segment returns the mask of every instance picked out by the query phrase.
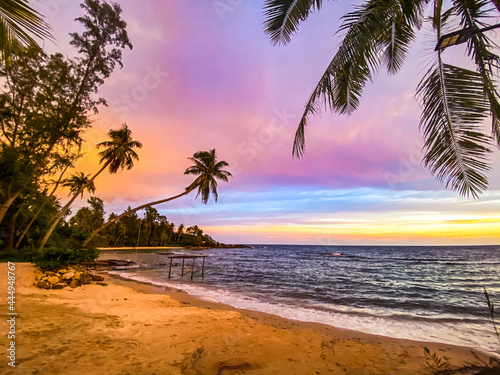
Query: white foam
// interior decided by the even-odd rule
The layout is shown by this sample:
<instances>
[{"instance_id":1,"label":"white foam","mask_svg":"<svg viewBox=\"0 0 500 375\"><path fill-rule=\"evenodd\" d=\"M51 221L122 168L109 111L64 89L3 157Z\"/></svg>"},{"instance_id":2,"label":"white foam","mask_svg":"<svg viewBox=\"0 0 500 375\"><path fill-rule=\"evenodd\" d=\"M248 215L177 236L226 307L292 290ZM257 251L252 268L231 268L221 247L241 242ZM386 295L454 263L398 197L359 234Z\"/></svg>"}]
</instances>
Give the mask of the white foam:
<instances>
[{"instance_id":1,"label":"white foam","mask_svg":"<svg viewBox=\"0 0 500 375\"><path fill-rule=\"evenodd\" d=\"M492 327L470 322L458 323L442 323L430 321L405 319L393 319L376 313L370 316L367 309L363 309L363 315L353 314L357 309L348 307L334 306L328 312L325 308L319 309L313 305L299 306L290 304L266 302L254 297L247 296L221 289L216 289L195 284L189 284L173 281L166 282L162 280L129 274L125 272L111 271L109 272L130 279L155 285L172 287L180 289L200 299L212 302L219 302L238 308L262 312L280 316L284 318L307 322L313 322L325 324L335 327L395 338L406 339L428 342L436 342L471 347L488 351L492 353L499 353L498 344Z\"/></svg>"}]
</instances>

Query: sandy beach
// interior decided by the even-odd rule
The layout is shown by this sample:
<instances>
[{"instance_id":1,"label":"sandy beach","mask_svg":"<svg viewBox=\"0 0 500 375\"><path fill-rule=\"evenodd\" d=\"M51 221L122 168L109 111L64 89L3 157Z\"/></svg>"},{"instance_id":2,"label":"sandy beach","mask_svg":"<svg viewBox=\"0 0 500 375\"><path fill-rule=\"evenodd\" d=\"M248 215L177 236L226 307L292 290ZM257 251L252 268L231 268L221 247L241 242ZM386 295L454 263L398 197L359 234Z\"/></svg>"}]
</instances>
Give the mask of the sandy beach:
<instances>
[{"instance_id":1,"label":"sandy beach","mask_svg":"<svg viewBox=\"0 0 500 375\"><path fill-rule=\"evenodd\" d=\"M104 279L108 286L88 285L73 289L44 290L33 287L34 275L32 265L17 263L16 268L16 287L15 368L8 367L7 352L9 341L6 334L2 335L0 369L2 374L194 374L201 375L236 374L432 374L425 362L422 346L427 346L431 351L448 357L450 364L458 366L474 359L471 349L436 343L425 343L395 339L333 328L325 325L291 321L272 315L235 309L225 305L201 301L182 292L153 287L110 277ZM5 317L8 310L6 285L0 289L0 307ZM7 285L7 263L0 266L1 279ZM2 332L8 332L8 323L4 318L1 323Z\"/></svg>"}]
</instances>

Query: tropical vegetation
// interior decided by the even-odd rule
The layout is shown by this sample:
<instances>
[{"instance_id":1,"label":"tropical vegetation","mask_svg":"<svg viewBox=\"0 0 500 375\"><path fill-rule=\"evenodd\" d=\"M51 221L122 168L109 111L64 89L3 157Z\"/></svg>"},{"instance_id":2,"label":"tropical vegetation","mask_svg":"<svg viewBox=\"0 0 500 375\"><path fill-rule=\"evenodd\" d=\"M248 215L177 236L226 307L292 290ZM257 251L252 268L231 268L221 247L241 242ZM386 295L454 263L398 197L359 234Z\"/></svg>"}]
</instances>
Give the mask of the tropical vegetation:
<instances>
[{"instance_id":1,"label":"tropical vegetation","mask_svg":"<svg viewBox=\"0 0 500 375\"><path fill-rule=\"evenodd\" d=\"M116 220L119 215L113 213L109 214L109 219L112 223L100 231L92 241L92 246L105 247L150 247L173 246L216 246L221 245L196 225L187 227L182 223L177 226L171 222L154 207L147 206L138 211L132 213L130 207L123 212L127 214ZM91 197L87 200L88 206L80 208L69 220L69 227L88 236L105 223L106 214L103 201L96 197Z\"/></svg>"},{"instance_id":2,"label":"tropical vegetation","mask_svg":"<svg viewBox=\"0 0 500 375\"><path fill-rule=\"evenodd\" d=\"M98 106L106 104L106 99L96 97L100 87L117 67L121 67L122 49L132 48L126 30L126 23L121 17L121 8L116 4L110 4L96 0L85 0L81 6L85 14L76 20L82 24L81 32L71 34L71 44L76 50L76 57L70 58L60 53L48 55L39 50L16 54L0 61L2 75L0 82L0 248L11 249L37 249L43 240L48 242L49 247L74 249L82 247L84 238L74 233L68 233L64 225L58 225L57 221L69 211L69 207L61 207L54 193L62 185L70 186L74 196L80 196L84 188L93 191L94 179L80 172L69 179L63 177L82 156L83 133L91 126L90 116L98 112ZM0 6L6 8L12 3L20 4L24 1L4 1ZM0 37L16 37L5 29L0 31ZM106 161L113 155L102 155ZM106 166L114 169L113 161ZM57 233L48 233L57 227ZM124 166L129 168L126 159ZM23 28L28 24L21 22ZM9 19L13 22L20 19Z\"/></svg>"},{"instance_id":3,"label":"tropical vegetation","mask_svg":"<svg viewBox=\"0 0 500 375\"><path fill-rule=\"evenodd\" d=\"M231 173L222 168L228 167L228 163L224 161L219 161L216 154L216 149L207 151L202 151L196 152L192 157L187 158L195 164L186 169L184 175L194 175L198 177L182 192L174 196L147 203L127 210L123 213L117 216L110 217L108 221L97 228L93 231L87 243L101 231L110 225L121 219L142 209L147 208L179 198L188 194L192 191L197 190L196 198L201 195L202 204L207 204L210 196L213 196L215 201L218 201L217 180L228 182Z\"/></svg>"},{"instance_id":4,"label":"tropical vegetation","mask_svg":"<svg viewBox=\"0 0 500 375\"><path fill-rule=\"evenodd\" d=\"M496 86L500 59L494 52L497 46L487 33L478 32L473 34L467 42L466 52L476 69L457 66L446 61L446 52L442 49L436 49L434 63L424 75L417 89L417 97L422 107L420 124L425 140L425 151L424 162L439 181L464 196L478 197L488 186L487 172L490 168L489 156L493 148L500 145L500 102ZM417 38L417 32L426 21L435 30L436 42L447 32L463 28L476 31L485 26L488 19L499 14L499 1L475 0L454 0L445 3L441 0L428 1L416 0L407 1L395 0L367 0L343 16L343 22L339 30L344 36L335 55L323 74L307 102L296 132L292 155L302 157L305 149L305 130L311 116L320 112L323 106L338 114L350 114L358 108L365 84L380 70L384 69L390 74L398 73L409 54L410 48ZM287 44L302 22L312 13L321 9L323 5L323 0L266 0L264 7L265 15L265 29L273 44ZM483 124L491 117L490 130Z\"/></svg>"}]
</instances>

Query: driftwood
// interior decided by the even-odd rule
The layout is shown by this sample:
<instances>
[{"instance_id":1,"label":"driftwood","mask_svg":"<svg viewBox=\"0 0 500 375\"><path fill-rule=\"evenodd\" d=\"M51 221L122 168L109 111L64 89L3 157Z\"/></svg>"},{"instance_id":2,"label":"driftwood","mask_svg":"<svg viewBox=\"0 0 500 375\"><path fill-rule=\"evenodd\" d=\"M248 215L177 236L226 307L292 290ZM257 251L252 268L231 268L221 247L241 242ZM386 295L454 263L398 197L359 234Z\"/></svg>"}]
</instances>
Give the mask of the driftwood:
<instances>
[{"instance_id":1,"label":"driftwood","mask_svg":"<svg viewBox=\"0 0 500 375\"><path fill-rule=\"evenodd\" d=\"M234 370L245 369L249 369L250 367L250 365L246 362L244 363L239 365L229 366L224 366L218 369L217 375L222 375L225 370Z\"/></svg>"}]
</instances>

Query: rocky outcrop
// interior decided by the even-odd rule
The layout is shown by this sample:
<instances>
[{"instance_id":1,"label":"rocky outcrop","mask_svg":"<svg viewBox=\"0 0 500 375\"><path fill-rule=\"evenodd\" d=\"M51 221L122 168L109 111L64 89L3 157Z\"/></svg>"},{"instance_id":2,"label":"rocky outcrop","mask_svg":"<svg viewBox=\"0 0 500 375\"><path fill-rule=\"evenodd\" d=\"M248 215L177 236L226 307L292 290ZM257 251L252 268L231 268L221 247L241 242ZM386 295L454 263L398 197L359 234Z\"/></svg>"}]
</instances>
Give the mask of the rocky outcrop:
<instances>
[{"instance_id":1,"label":"rocky outcrop","mask_svg":"<svg viewBox=\"0 0 500 375\"><path fill-rule=\"evenodd\" d=\"M40 270L36 272L34 285L39 288L44 289L61 289L68 287L75 288L82 285L95 284L105 286L108 284L102 283L105 277L93 274L83 267L79 266L74 267L69 267L61 269L57 271L46 271Z\"/></svg>"}]
</instances>

